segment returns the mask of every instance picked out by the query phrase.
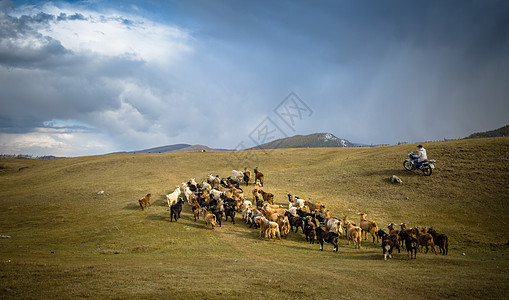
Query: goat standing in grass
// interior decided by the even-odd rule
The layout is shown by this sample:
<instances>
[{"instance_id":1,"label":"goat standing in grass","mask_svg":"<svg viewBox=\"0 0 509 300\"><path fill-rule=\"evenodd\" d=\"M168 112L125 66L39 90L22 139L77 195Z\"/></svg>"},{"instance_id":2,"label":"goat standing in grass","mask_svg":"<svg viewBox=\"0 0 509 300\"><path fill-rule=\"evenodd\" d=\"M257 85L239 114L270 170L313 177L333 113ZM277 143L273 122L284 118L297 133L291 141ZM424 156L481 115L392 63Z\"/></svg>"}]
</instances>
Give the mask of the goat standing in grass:
<instances>
[{"instance_id":1,"label":"goat standing in grass","mask_svg":"<svg viewBox=\"0 0 509 300\"><path fill-rule=\"evenodd\" d=\"M439 248L440 253L443 255L447 255L448 253L449 244L448 237L444 234L438 234L434 228L430 227L428 231L428 233L432 235L433 237L434 242Z\"/></svg>"},{"instance_id":2,"label":"goat standing in grass","mask_svg":"<svg viewBox=\"0 0 509 300\"><path fill-rule=\"evenodd\" d=\"M369 220L366 219L366 214L364 213L360 213L360 226L364 235L366 241L367 239L367 234L370 233L373 239L373 243L375 244L375 237L376 235L377 244L379 240L377 233L378 231L378 227L375 221Z\"/></svg>"},{"instance_id":3,"label":"goat standing in grass","mask_svg":"<svg viewBox=\"0 0 509 300\"><path fill-rule=\"evenodd\" d=\"M216 225L216 216L212 213L208 211L204 208L202 208L202 212L203 216L206 226L210 224L211 225L211 229L215 229L214 228Z\"/></svg>"},{"instance_id":4,"label":"goat standing in grass","mask_svg":"<svg viewBox=\"0 0 509 300\"><path fill-rule=\"evenodd\" d=\"M243 173L244 173L243 179L246 185L247 186L248 186L250 178L251 173L247 168L247 167L245 168Z\"/></svg>"},{"instance_id":5,"label":"goat standing in grass","mask_svg":"<svg viewBox=\"0 0 509 300\"><path fill-rule=\"evenodd\" d=\"M429 247L431 247L431 251L436 255L438 254L434 246L433 236L426 231L428 231L426 227L424 227L421 234L418 235L417 238L419 246L419 249L421 253L423 252L423 248L425 248L425 254L427 254L429 250Z\"/></svg>"},{"instance_id":6,"label":"goat standing in grass","mask_svg":"<svg viewBox=\"0 0 509 300\"><path fill-rule=\"evenodd\" d=\"M264 185L264 174L258 171L258 167L257 166L254 170L255 176L255 182L259 182L261 187L262 186Z\"/></svg>"},{"instance_id":7,"label":"goat standing in grass","mask_svg":"<svg viewBox=\"0 0 509 300\"><path fill-rule=\"evenodd\" d=\"M171 194L166 195L168 204L168 207L171 207L172 204L176 203L181 193L181 187L179 186L178 185L174 191L175 192L169 193Z\"/></svg>"},{"instance_id":8,"label":"goat standing in grass","mask_svg":"<svg viewBox=\"0 0 509 300\"><path fill-rule=\"evenodd\" d=\"M178 218L180 218L180 214L182 210L183 199L179 197L179 200L170 207L170 222L172 222L173 217L177 223Z\"/></svg>"},{"instance_id":9,"label":"goat standing in grass","mask_svg":"<svg viewBox=\"0 0 509 300\"><path fill-rule=\"evenodd\" d=\"M142 210L144 210L145 207L151 205L151 195L150 193L148 194L142 198L138 200L138 201L140 205Z\"/></svg>"},{"instance_id":10,"label":"goat standing in grass","mask_svg":"<svg viewBox=\"0 0 509 300\"><path fill-rule=\"evenodd\" d=\"M350 243L350 239L353 240L355 248L360 250L361 244L362 236L360 227L353 225L352 221L347 221L346 223L346 227L348 242L349 245Z\"/></svg>"},{"instance_id":11,"label":"goat standing in grass","mask_svg":"<svg viewBox=\"0 0 509 300\"><path fill-rule=\"evenodd\" d=\"M194 198L192 205L192 209L194 216L195 223L199 218L201 207L197 200L195 199Z\"/></svg>"}]
</instances>

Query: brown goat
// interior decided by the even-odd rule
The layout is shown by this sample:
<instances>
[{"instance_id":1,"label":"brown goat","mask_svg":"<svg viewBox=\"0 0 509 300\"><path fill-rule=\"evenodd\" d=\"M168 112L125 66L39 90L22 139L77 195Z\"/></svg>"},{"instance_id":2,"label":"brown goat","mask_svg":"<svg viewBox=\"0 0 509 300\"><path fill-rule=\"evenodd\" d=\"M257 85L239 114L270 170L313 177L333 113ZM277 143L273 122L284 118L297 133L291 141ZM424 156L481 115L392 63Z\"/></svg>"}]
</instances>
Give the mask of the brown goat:
<instances>
[{"instance_id":1,"label":"brown goat","mask_svg":"<svg viewBox=\"0 0 509 300\"><path fill-rule=\"evenodd\" d=\"M289 224L289 220L287 216L283 215L278 215L277 222L280 230L280 234L287 238L290 228Z\"/></svg>"},{"instance_id":2,"label":"brown goat","mask_svg":"<svg viewBox=\"0 0 509 300\"><path fill-rule=\"evenodd\" d=\"M361 232L361 228L352 224L351 221L347 221L346 226L347 236L348 240L348 244L350 244L350 239L352 239L354 243L354 245L356 249L360 249L361 245L362 236Z\"/></svg>"},{"instance_id":3,"label":"brown goat","mask_svg":"<svg viewBox=\"0 0 509 300\"><path fill-rule=\"evenodd\" d=\"M428 231L426 227L424 227L422 231L424 231L417 238L420 252L422 253L423 248L425 247L425 254L427 254L429 250L429 247L431 247L431 251L436 255L438 254L434 246L433 236L426 231Z\"/></svg>"},{"instance_id":4,"label":"brown goat","mask_svg":"<svg viewBox=\"0 0 509 300\"><path fill-rule=\"evenodd\" d=\"M379 242L379 238L377 233L378 231L378 227L375 221L369 220L366 219L366 214L361 212L360 217L360 226L365 237L365 240L367 240L367 234L370 233L372 237L373 241L374 244L375 242L375 235L377 244Z\"/></svg>"},{"instance_id":5,"label":"brown goat","mask_svg":"<svg viewBox=\"0 0 509 300\"><path fill-rule=\"evenodd\" d=\"M201 207L196 199L194 199L192 205L192 210L194 215L195 223L199 218Z\"/></svg>"},{"instance_id":6,"label":"brown goat","mask_svg":"<svg viewBox=\"0 0 509 300\"><path fill-rule=\"evenodd\" d=\"M274 203L274 195L272 193L268 193L266 192L261 189L259 190L262 196L263 200L268 202L273 205Z\"/></svg>"},{"instance_id":7,"label":"brown goat","mask_svg":"<svg viewBox=\"0 0 509 300\"><path fill-rule=\"evenodd\" d=\"M430 227L428 231L428 233L432 235L433 237L434 242L439 248L440 253L443 255L447 255L448 253L449 244L448 237L444 234L438 234L434 228Z\"/></svg>"},{"instance_id":8,"label":"brown goat","mask_svg":"<svg viewBox=\"0 0 509 300\"><path fill-rule=\"evenodd\" d=\"M255 176L255 182L259 182L262 187L264 184L264 174L258 171L258 167L257 166L254 170Z\"/></svg>"},{"instance_id":9,"label":"brown goat","mask_svg":"<svg viewBox=\"0 0 509 300\"><path fill-rule=\"evenodd\" d=\"M215 229L214 228L216 225L216 216L212 213L208 211L204 208L202 208L202 212L206 226L210 224L211 225L211 229Z\"/></svg>"},{"instance_id":10,"label":"brown goat","mask_svg":"<svg viewBox=\"0 0 509 300\"><path fill-rule=\"evenodd\" d=\"M326 208L325 205L318 203L313 203L310 201L306 200L304 203L304 205L308 207L309 211L312 213L316 210L324 210L325 212Z\"/></svg>"},{"instance_id":11,"label":"brown goat","mask_svg":"<svg viewBox=\"0 0 509 300\"><path fill-rule=\"evenodd\" d=\"M145 207L149 205L151 205L151 195L150 193L148 194L142 198L138 200L142 210L144 210Z\"/></svg>"}]
</instances>

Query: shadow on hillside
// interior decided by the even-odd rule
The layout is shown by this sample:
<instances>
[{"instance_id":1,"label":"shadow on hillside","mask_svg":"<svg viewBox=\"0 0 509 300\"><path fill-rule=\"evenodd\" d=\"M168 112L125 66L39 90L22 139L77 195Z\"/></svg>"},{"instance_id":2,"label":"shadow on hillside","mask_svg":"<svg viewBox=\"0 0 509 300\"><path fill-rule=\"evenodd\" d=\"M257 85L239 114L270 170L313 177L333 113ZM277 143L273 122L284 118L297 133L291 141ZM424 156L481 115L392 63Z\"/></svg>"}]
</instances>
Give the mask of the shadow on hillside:
<instances>
[{"instance_id":1,"label":"shadow on hillside","mask_svg":"<svg viewBox=\"0 0 509 300\"><path fill-rule=\"evenodd\" d=\"M141 208L139 204L137 203L130 203L126 205L123 209L130 210L141 210Z\"/></svg>"},{"instance_id":2,"label":"shadow on hillside","mask_svg":"<svg viewBox=\"0 0 509 300\"><path fill-rule=\"evenodd\" d=\"M165 221L165 222L169 221L169 215L155 214L151 214L146 217L147 220L158 221Z\"/></svg>"},{"instance_id":3,"label":"shadow on hillside","mask_svg":"<svg viewBox=\"0 0 509 300\"><path fill-rule=\"evenodd\" d=\"M160 206L165 206L167 207L168 205L168 201L167 203L166 197L161 197L160 199L153 201L155 202L151 205Z\"/></svg>"}]
</instances>

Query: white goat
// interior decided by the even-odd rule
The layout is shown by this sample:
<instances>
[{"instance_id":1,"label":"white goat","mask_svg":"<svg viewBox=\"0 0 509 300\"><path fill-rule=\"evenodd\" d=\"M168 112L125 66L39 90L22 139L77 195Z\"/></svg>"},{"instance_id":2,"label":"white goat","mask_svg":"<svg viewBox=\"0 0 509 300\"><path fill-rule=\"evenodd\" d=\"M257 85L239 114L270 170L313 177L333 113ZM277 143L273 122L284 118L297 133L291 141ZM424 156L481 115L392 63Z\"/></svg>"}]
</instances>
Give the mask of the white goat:
<instances>
[{"instance_id":1,"label":"white goat","mask_svg":"<svg viewBox=\"0 0 509 300\"><path fill-rule=\"evenodd\" d=\"M240 180L243 180L243 177L244 175L242 171L232 170L232 172L234 179L240 182Z\"/></svg>"},{"instance_id":2,"label":"white goat","mask_svg":"<svg viewBox=\"0 0 509 300\"><path fill-rule=\"evenodd\" d=\"M206 189L210 192L212 190L212 186L208 183L205 181L202 182L202 186L205 190Z\"/></svg>"},{"instance_id":3,"label":"white goat","mask_svg":"<svg viewBox=\"0 0 509 300\"><path fill-rule=\"evenodd\" d=\"M337 233L341 236L343 236L343 226L341 221L335 218L331 217L326 219L326 229L327 231L331 231Z\"/></svg>"},{"instance_id":4,"label":"white goat","mask_svg":"<svg viewBox=\"0 0 509 300\"><path fill-rule=\"evenodd\" d=\"M292 194L287 194L289 202L290 202L291 207L295 207L301 209L303 209L305 205L305 201L304 199L300 199L295 196L290 195Z\"/></svg>"},{"instance_id":5,"label":"white goat","mask_svg":"<svg viewBox=\"0 0 509 300\"><path fill-rule=\"evenodd\" d=\"M210 192L210 194L214 199L219 200L221 195L225 193L218 190L214 189L213 188Z\"/></svg>"},{"instance_id":6,"label":"white goat","mask_svg":"<svg viewBox=\"0 0 509 300\"><path fill-rule=\"evenodd\" d=\"M247 209L252 208L252 202L248 200L245 200L243 203L243 210Z\"/></svg>"},{"instance_id":7,"label":"white goat","mask_svg":"<svg viewBox=\"0 0 509 300\"><path fill-rule=\"evenodd\" d=\"M181 189L180 186L177 186L175 190L171 193L167 195L166 195L168 203L168 205L170 208L172 204L176 203L181 193Z\"/></svg>"},{"instance_id":8,"label":"white goat","mask_svg":"<svg viewBox=\"0 0 509 300\"><path fill-rule=\"evenodd\" d=\"M184 190L184 194L189 204L191 204L191 197L194 193L191 191L189 187L186 187Z\"/></svg>"}]
</instances>

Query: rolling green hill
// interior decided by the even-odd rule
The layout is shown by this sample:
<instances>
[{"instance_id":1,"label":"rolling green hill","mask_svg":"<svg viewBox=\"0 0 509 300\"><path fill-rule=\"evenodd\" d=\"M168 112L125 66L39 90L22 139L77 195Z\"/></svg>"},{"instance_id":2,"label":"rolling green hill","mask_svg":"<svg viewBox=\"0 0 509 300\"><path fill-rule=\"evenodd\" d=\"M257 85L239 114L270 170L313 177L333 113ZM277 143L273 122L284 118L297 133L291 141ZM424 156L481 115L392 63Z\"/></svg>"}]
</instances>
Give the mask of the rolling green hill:
<instances>
[{"instance_id":1,"label":"rolling green hill","mask_svg":"<svg viewBox=\"0 0 509 300\"><path fill-rule=\"evenodd\" d=\"M299 148L312 148L335 147L351 147L354 145L346 140L338 138L332 134L328 133L314 133L316 134L304 135L298 135L286 138L276 140L254 147L248 150L271 149L276 149Z\"/></svg>"},{"instance_id":2,"label":"rolling green hill","mask_svg":"<svg viewBox=\"0 0 509 300\"><path fill-rule=\"evenodd\" d=\"M484 132L480 132L472 134L466 138L477 138L496 137L502 137L509 136L509 125L506 125L506 126L499 128L498 129Z\"/></svg>"},{"instance_id":3,"label":"rolling green hill","mask_svg":"<svg viewBox=\"0 0 509 300\"><path fill-rule=\"evenodd\" d=\"M352 148L281 149L268 152L245 151L247 159L257 157L256 165L265 175L265 190L274 193L278 203L287 205L287 192L327 205L333 216L359 220L358 212L364 212L383 229L389 224L405 222L412 226L433 226L450 237L449 256L418 253L417 260L408 260L406 252L394 253L394 259L383 261L381 248L365 240L359 250L341 240L338 254L333 252L327 243L321 253L317 244L306 243L300 230L279 241L265 241L259 237L259 230L247 227L238 215L236 224L226 223L213 230L206 228L202 220L194 222L189 206L185 204L181 220L170 223L165 197L177 185L191 178L202 179L209 173L231 176L231 170L243 168L229 164L232 152L124 154L68 158L48 161L0 159L0 297L37 299L60 298L91 298L258 299L270 297L285 299L319 298L378 299L410 298L415 299L504 299L509 292L509 245L509 137L425 143L429 159L437 159L436 170L429 178L417 171L404 171L402 163L415 144L370 148ZM152 194L152 205L142 212L136 200L148 193ZM398 175L404 183L396 185L387 181L391 175ZM244 189L250 200L252 185Z\"/></svg>"}]
</instances>

